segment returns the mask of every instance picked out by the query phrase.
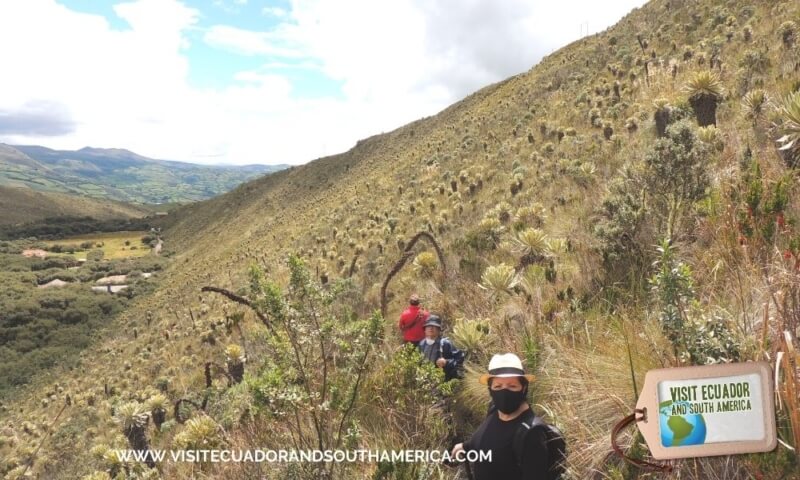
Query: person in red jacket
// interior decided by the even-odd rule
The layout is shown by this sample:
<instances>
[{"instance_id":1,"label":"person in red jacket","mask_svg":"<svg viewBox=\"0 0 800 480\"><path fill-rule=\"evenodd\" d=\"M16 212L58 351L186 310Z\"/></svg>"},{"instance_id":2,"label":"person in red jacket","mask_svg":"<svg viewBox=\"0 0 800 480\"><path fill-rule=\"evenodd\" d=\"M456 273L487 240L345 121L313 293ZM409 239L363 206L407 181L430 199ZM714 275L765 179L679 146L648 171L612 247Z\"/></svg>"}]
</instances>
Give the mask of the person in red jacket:
<instances>
[{"instance_id":1,"label":"person in red jacket","mask_svg":"<svg viewBox=\"0 0 800 480\"><path fill-rule=\"evenodd\" d=\"M409 343L418 344L425 336L423 325L430 315L428 311L421 308L418 294L412 294L409 300L409 307L401 314L399 322L399 327L403 334L403 339L405 343Z\"/></svg>"}]
</instances>

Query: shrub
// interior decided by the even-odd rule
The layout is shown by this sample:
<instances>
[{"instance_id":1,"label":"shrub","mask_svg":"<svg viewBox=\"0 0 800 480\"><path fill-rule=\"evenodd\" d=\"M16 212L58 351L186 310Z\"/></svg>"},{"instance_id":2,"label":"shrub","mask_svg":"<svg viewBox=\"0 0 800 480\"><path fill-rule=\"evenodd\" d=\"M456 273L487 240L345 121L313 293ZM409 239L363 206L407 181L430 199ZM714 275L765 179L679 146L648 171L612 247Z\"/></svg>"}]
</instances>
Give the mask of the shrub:
<instances>
[{"instance_id":1,"label":"shrub","mask_svg":"<svg viewBox=\"0 0 800 480\"><path fill-rule=\"evenodd\" d=\"M270 352L268 362L250 384L259 410L268 416L285 416L307 419L306 427L289 425L290 434L299 443L334 449L342 446L352 422L367 369L371 363L370 355L383 329L383 320L378 312L363 320L357 318L352 306L358 298L354 284L348 280L338 280L325 287L314 281L300 258L292 254L288 259L289 283L285 289L266 279L262 270L255 265L250 272L250 292L251 306L267 326L266 345ZM343 465L327 464L321 467L329 478L335 478L334 471Z\"/></svg>"},{"instance_id":2,"label":"shrub","mask_svg":"<svg viewBox=\"0 0 800 480\"><path fill-rule=\"evenodd\" d=\"M442 384L444 377L443 370L426 360L414 345L406 345L393 353L384 364L369 380L369 389L375 395L365 407L366 418L374 418L372 432L377 431L390 441L393 448L437 448L446 442L449 431L448 416L443 415L438 404L445 398L450 396L453 385L457 380Z\"/></svg>"},{"instance_id":3,"label":"shrub","mask_svg":"<svg viewBox=\"0 0 800 480\"><path fill-rule=\"evenodd\" d=\"M685 332L685 350L680 356L683 361L693 365L724 363L740 361L742 344L729 325L729 321L721 314L716 312L711 314L696 313L689 317L684 326Z\"/></svg>"},{"instance_id":4,"label":"shrub","mask_svg":"<svg viewBox=\"0 0 800 480\"><path fill-rule=\"evenodd\" d=\"M665 239L658 248L659 258L655 264L656 272L650 282L652 290L656 297L659 307L659 320L666 336L670 339L679 358L684 362L697 365L736 361L740 359L741 344L722 315L716 313L709 315L700 311L699 306L694 300L694 288L691 270L688 265L678 259L676 248Z\"/></svg>"},{"instance_id":5,"label":"shrub","mask_svg":"<svg viewBox=\"0 0 800 480\"><path fill-rule=\"evenodd\" d=\"M646 238L641 238L643 231L642 225L645 218L645 204L642 194L644 186L640 178L641 174L634 165L625 165L619 175L610 182L608 193L601 203L598 219L594 227L594 234L599 240L599 249L607 271L616 270L627 271L628 265L635 270L640 262L636 261L640 256L639 245L649 242Z\"/></svg>"},{"instance_id":6,"label":"shrub","mask_svg":"<svg viewBox=\"0 0 800 480\"><path fill-rule=\"evenodd\" d=\"M663 240L657 249L660 256L655 264L656 272L650 281L651 288L655 295L660 306L659 321L666 335L677 349L682 345L681 336L684 332L684 322L687 315L686 311L694 294L690 267L677 259L675 249L668 240Z\"/></svg>"},{"instance_id":7,"label":"shrub","mask_svg":"<svg viewBox=\"0 0 800 480\"><path fill-rule=\"evenodd\" d=\"M657 139L653 146L645 155L645 180L655 201L653 207L662 218L666 218L666 237L671 239L683 212L696 201L705 196L706 188L711 184L707 168L708 158L708 150L699 142L692 128L686 120L676 123L668 128L666 138Z\"/></svg>"},{"instance_id":8,"label":"shrub","mask_svg":"<svg viewBox=\"0 0 800 480\"><path fill-rule=\"evenodd\" d=\"M99 249L98 250L94 250L90 251L87 255L87 261L94 262L98 262L103 259L104 255L104 251Z\"/></svg>"}]
</instances>

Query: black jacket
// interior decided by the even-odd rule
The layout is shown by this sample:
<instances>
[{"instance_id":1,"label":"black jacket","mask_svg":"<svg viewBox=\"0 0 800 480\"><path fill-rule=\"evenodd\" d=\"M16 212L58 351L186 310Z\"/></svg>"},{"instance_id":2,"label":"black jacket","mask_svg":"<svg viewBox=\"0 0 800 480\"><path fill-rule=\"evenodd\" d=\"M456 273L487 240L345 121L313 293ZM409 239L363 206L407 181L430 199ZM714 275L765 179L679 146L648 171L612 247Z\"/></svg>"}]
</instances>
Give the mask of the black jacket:
<instances>
[{"instance_id":1,"label":"black jacket","mask_svg":"<svg viewBox=\"0 0 800 480\"><path fill-rule=\"evenodd\" d=\"M537 428L532 429L525 435L521 452L522 458L517 458L513 444L515 434L523 421L533 421L534 415L530 408L511 421L504 421L500 419L496 410L491 412L468 441L464 442L464 450L469 451L491 451L491 461L473 462L471 466L475 480L542 480L547 478L548 468L548 455L547 438L544 430Z\"/></svg>"}]
</instances>

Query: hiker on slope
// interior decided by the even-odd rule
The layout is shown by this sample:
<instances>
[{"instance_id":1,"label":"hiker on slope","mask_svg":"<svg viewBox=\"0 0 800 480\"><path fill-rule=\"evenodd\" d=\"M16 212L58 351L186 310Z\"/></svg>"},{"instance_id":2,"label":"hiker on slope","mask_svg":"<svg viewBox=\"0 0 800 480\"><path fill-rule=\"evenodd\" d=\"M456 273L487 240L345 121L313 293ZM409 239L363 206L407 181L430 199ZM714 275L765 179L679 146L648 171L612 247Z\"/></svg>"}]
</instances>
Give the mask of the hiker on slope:
<instances>
[{"instance_id":1,"label":"hiker on slope","mask_svg":"<svg viewBox=\"0 0 800 480\"><path fill-rule=\"evenodd\" d=\"M448 338L441 336L442 321L438 315L431 315L424 324L424 332L425 338L418 343L419 348L425 358L444 370L445 376L445 381L460 377L460 370L463 364L465 356L463 351L458 350Z\"/></svg>"},{"instance_id":2,"label":"hiker on slope","mask_svg":"<svg viewBox=\"0 0 800 480\"><path fill-rule=\"evenodd\" d=\"M533 376L524 373L520 359L512 353L492 356L489 366L489 373L481 376L479 381L488 387L494 406L486 418L469 440L454 446L452 453L455 458L460 452L473 451L491 452L491 461L479 461L471 464L474 480L547 480L561 478L565 448L560 432L552 433L552 427L542 422L532 411L527 401L528 386Z\"/></svg>"},{"instance_id":3,"label":"hiker on slope","mask_svg":"<svg viewBox=\"0 0 800 480\"><path fill-rule=\"evenodd\" d=\"M425 337L423 325L429 317L430 313L420 307L420 297L416 294L412 294L409 299L409 307L401 314L399 322L399 327L403 334L403 339L406 344L411 343L415 345Z\"/></svg>"}]
</instances>

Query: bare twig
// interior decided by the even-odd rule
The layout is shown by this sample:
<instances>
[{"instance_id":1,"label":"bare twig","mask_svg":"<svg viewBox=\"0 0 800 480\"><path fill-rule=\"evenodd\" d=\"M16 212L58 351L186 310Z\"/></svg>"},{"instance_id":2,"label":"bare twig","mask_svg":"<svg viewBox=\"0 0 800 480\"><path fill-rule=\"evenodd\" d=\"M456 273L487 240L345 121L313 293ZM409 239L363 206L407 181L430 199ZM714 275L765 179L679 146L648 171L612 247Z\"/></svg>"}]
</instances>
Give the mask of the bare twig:
<instances>
[{"instance_id":1,"label":"bare twig","mask_svg":"<svg viewBox=\"0 0 800 480\"><path fill-rule=\"evenodd\" d=\"M413 254L413 248L419 240L424 238L433 246L438 258L443 275L443 282L446 282L447 276L447 270L444 253L437 241L429 232L419 232L413 237L405 248L403 254L396 264L389 272L381 288L381 313L384 318L387 313L388 302L387 295L387 288L392 278L402 269Z\"/></svg>"},{"instance_id":2,"label":"bare twig","mask_svg":"<svg viewBox=\"0 0 800 480\"><path fill-rule=\"evenodd\" d=\"M257 309L249 299L238 295L228 290L222 288L211 286L205 286L201 288L201 292L211 292L218 293L237 303L244 305L250 308L264 325L269 329L271 333L275 334L274 328L268 318L262 312Z\"/></svg>"},{"instance_id":3,"label":"bare twig","mask_svg":"<svg viewBox=\"0 0 800 480\"><path fill-rule=\"evenodd\" d=\"M39 444L31 456L25 467L21 473L17 478L17 480L24 478L27 471L33 463L36 456L43 445L45 441L49 436L53 430L55 425L67 406L66 401L65 403L51 423L46 434L39 443Z\"/></svg>"}]
</instances>

